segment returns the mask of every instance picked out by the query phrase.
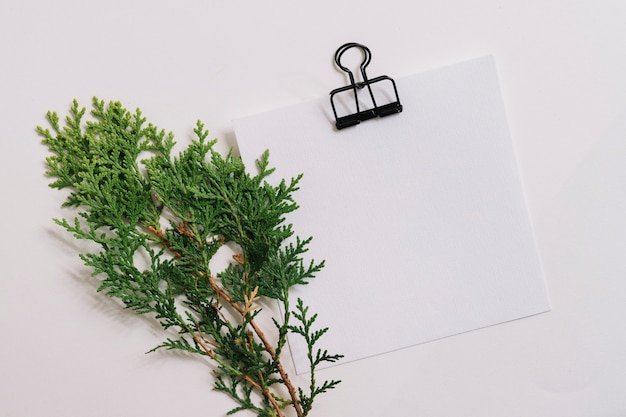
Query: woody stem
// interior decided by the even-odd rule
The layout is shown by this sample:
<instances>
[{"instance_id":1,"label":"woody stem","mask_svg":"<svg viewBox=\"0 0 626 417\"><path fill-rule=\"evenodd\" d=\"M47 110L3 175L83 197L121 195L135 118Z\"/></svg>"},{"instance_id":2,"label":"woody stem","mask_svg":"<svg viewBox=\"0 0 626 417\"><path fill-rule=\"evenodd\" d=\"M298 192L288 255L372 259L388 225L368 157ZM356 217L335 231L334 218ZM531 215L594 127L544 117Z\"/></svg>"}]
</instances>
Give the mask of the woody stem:
<instances>
[{"instance_id":1,"label":"woody stem","mask_svg":"<svg viewBox=\"0 0 626 417\"><path fill-rule=\"evenodd\" d=\"M289 393L292 403L298 417L303 417L303 412L295 388L288 376L274 349L267 339L263 332L253 320L251 320L250 325L263 344L266 350L276 365L282 380ZM209 283L221 299L225 300L234 309L243 316L245 316L246 312L240 305L233 301L227 292L216 283L214 277L210 275L209 279Z\"/></svg>"},{"instance_id":2,"label":"woody stem","mask_svg":"<svg viewBox=\"0 0 626 417\"><path fill-rule=\"evenodd\" d=\"M285 417L279 405L269 390L262 387L249 376L245 374L241 376L249 383L254 387L260 391L268 400L277 413L277 417ZM211 358L221 363L218 359L214 352L209 348L199 336L194 334L193 338L202 348L207 354ZM223 367L228 365L222 363Z\"/></svg>"}]
</instances>

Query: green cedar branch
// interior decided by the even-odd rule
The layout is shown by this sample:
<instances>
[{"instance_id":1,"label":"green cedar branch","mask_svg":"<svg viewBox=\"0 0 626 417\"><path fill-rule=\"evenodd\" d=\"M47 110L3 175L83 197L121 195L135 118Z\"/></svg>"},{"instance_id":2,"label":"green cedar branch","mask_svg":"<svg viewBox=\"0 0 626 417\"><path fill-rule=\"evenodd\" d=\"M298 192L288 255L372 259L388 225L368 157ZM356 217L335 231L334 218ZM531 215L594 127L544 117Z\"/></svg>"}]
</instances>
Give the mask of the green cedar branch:
<instances>
[{"instance_id":1,"label":"green cedar branch","mask_svg":"<svg viewBox=\"0 0 626 417\"><path fill-rule=\"evenodd\" d=\"M325 381L319 386L315 380L315 369L323 362L333 362L342 357L314 347L328 329L314 330L316 316L299 299L295 311L290 310L289 290L296 285L306 285L324 267L324 262L303 261L312 238L295 237L291 224L285 224L285 215L299 208L292 196L298 189L301 175L273 186L265 180L275 171L269 165L269 152L264 152L257 161L258 174L250 176L240 158L230 153L224 156L213 150L216 140L207 140L208 132L199 121L194 130L197 138L178 155L173 155L174 135L149 124L139 109L131 113L118 102L105 102L94 98L90 115L75 100L63 122L54 111L47 114L49 128L36 128L51 153L46 159L47 173L52 179L50 187L69 191L63 206L77 209L74 219L55 219L56 223L79 239L92 241L100 250L80 254L82 261L101 279L99 291L122 302L123 306L140 314L151 314L163 327L178 332L153 349L179 350L208 357L215 362L215 389L230 395L237 404L228 414L248 409L260 416L284 417L288 407L299 417L307 417L316 396L336 387L339 381ZM311 376L308 393L292 383L281 361L288 332L300 335L307 342ZM282 318L272 317L272 331L277 332L277 340L273 345L255 319L263 312L258 302L263 298L273 299L282 304ZM225 245L237 248L231 263L222 271L211 271L211 261ZM286 400L279 393L286 389L289 395Z\"/></svg>"}]
</instances>

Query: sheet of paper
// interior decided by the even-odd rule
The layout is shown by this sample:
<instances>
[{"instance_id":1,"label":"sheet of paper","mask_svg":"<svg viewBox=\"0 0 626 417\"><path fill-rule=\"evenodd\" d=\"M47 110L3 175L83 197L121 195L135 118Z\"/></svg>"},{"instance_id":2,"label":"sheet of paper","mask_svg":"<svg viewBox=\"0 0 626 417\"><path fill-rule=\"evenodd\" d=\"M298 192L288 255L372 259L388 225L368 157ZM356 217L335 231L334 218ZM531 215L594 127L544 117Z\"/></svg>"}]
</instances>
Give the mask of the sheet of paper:
<instances>
[{"instance_id":1,"label":"sheet of paper","mask_svg":"<svg viewBox=\"0 0 626 417\"><path fill-rule=\"evenodd\" d=\"M300 237L314 236L309 256L317 260L326 259L326 267L310 284L293 293L294 298L299 296L319 315L317 324L331 329L319 342L333 353L344 353L346 362L541 313L551 308L526 206L493 59L485 57L396 80L404 112L337 131L328 97L237 120L234 124L241 155L250 170L265 148L270 150L270 165L276 167L275 180L305 173L295 197L301 208L286 218ZM294 336L288 339L298 374L308 371L305 342Z\"/></svg>"}]
</instances>

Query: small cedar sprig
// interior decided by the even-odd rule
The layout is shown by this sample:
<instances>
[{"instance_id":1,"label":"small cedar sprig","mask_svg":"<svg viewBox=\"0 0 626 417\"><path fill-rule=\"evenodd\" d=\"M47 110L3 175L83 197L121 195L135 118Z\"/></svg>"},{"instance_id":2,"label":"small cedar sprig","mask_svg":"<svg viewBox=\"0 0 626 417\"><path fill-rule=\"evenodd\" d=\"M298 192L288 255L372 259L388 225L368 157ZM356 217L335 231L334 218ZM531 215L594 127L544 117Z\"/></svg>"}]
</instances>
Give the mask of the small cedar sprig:
<instances>
[{"instance_id":1,"label":"small cedar sprig","mask_svg":"<svg viewBox=\"0 0 626 417\"><path fill-rule=\"evenodd\" d=\"M310 240L294 236L291 224L285 224L284 215L299 208L292 197L302 176L272 186L265 179L272 173L267 150L257 161L258 175L247 174L241 159L228 153L225 157L212 149L216 141L207 140L208 133L200 121L195 128L196 139L177 156L172 155L174 136L147 123L140 110L131 113L118 102L104 102L94 97L90 120L85 119L86 111L75 100L63 124L55 112L46 114L51 128L36 128L51 153L46 159L47 174L54 179L50 187L70 190L63 206L78 208L76 218L53 220L79 239L86 239L99 245L100 252L80 254L81 259L101 280L99 290L139 314L150 314L166 329L175 329L176 333L154 349L174 349L210 357L215 363L215 388L231 396L238 405L226 414L249 409L261 417L283 417L289 407L299 417L307 417L316 396L334 388L340 381L326 381L319 385L315 382L315 369L321 362L333 362L342 357L313 347L328 328L314 330L313 325L317 315L308 316L308 309L299 298L295 312L289 309L289 291L293 286L306 284L324 267L324 262L303 262ZM311 375L308 392L291 382L281 359L289 331L302 336L308 344ZM258 302L265 298L277 300L282 306L282 317L272 317L273 325L263 330L257 321L263 310ZM211 271L210 262L225 244L238 248L232 262L222 271ZM272 339L265 334L270 331L276 334ZM292 315L300 324L291 324Z\"/></svg>"}]
</instances>

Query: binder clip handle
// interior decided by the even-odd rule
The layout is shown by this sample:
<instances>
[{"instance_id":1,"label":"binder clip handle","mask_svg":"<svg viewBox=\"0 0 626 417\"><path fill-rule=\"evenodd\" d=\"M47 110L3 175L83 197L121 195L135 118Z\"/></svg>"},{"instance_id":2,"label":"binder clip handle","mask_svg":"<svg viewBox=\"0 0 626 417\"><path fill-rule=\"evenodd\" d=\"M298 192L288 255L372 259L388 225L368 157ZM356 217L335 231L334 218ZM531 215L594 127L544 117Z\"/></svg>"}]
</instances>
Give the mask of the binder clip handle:
<instances>
[{"instance_id":1,"label":"binder clip handle","mask_svg":"<svg viewBox=\"0 0 626 417\"><path fill-rule=\"evenodd\" d=\"M350 84L354 85L358 88L363 88L364 82L368 81L365 68L368 66L371 60L371 52L369 48L363 45L357 43L351 42L343 45L336 51L335 56L335 62L339 68L348 74L350 79ZM352 71L343 65L341 63L341 58L344 53L349 49L353 48L355 47L360 48L364 55L363 61L360 65L360 71L363 79L363 83L356 83Z\"/></svg>"},{"instance_id":2,"label":"binder clip handle","mask_svg":"<svg viewBox=\"0 0 626 417\"><path fill-rule=\"evenodd\" d=\"M380 76L370 80L367 76L366 69L371 60L371 52L369 48L363 45L354 42L350 42L343 45L338 48L335 54L335 62L340 69L348 74L350 81L349 85L335 89L330 94L330 100L336 122L337 129L341 129L358 124L363 121L376 117L382 117L401 112L403 108L400 102L395 82L394 80L387 76ZM362 82L356 82L353 72L341 63L341 57L347 50L353 48L359 48L363 52L364 58L360 66L360 70L362 78ZM381 106L377 105L371 85L381 81L391 81L395 95L395 101ZM334 101L334 97L338 93L350 90L353 91L355 112L342 117L338 117ZM359 100L358 91L366 87L373 107L361 111Z\"/></svg>"}]
</instances>

